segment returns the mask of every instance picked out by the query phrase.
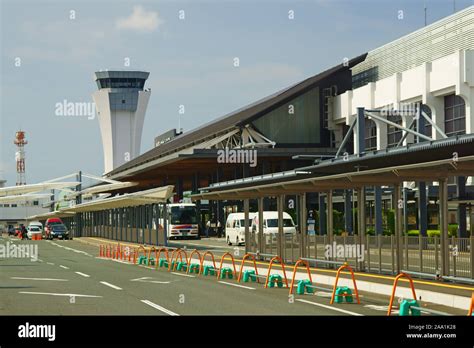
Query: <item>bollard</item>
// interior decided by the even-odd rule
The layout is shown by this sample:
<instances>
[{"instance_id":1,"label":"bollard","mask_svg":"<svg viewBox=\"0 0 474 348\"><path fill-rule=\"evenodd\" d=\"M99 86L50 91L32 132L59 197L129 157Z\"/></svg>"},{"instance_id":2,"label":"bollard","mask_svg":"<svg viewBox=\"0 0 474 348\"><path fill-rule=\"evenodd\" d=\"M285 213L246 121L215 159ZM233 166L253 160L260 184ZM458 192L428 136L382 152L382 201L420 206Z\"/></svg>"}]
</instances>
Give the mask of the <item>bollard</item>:
<instances>
[{"instance_id":1,"label":"bollard","mask_svg":"<svg viewBox=\"0 0 474 348\"><path fill-rule=\"evenodd\" d=\"M220 279L225 279L226 277L226 276L230 279L234 278L233 277L232 269L229 267L225 267L227 268L222 268L220 274Z\"/></svg>"},{"instance_id":2,"label":"bollard","mask_svg":"<svg viewBox=\"0 0 474 348\"><path fill-rule=\"evenodd\" d=\"M274 274L269 277L269 285L267 285L271 288L273 288L276 281L278 287L280 288L283 287L283 283L282 278L281 276L277 274Z\"/></svg>"},{"instance_id":3,"label":"bollard","mask_svg":"<svg viewBox=\"0 0 474 348\"><path fill-rule=\"evenodd\" d=\"M419 309L415 309L411 308L412 306L419 307L419 303L415 300L403 300L400 305L399 315L402 316L411 316L409 315L416 316L421 316L421 313Z\"/></svg>"},{"instance_id":4,"label":"bollard","mask_svg":"<svg viewBox=\"0 0 474 348\"><path fill-rule=\"evenodd\" d=\"M243 282L249 282L250 280L254 282L258 279L257 278L256 275L255 270L245 270L243 274Z\"/></svg>"}]
</instances>

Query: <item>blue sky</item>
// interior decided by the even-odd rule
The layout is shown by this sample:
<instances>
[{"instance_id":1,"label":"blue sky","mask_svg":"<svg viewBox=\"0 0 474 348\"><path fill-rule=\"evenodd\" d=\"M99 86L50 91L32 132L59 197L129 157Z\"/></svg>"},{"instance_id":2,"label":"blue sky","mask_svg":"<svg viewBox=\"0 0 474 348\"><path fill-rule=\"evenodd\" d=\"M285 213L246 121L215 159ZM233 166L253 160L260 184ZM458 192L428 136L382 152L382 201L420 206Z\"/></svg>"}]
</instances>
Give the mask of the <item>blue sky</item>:
<instances>
[{"instance_id":1,"label":"blue sky","mask_svg":"<svg viewBox=\"0 0 474 348\"><path fill-rule=\"evenodd\" d=\"M151 148L156 135L178 126L178 105L185 105L185 114L181 116L181 126L187 131L339 63L346 57L354 57L422 27L424 23L424 0L403 0L221 1L118 1L114 0L46 1L0 0L1 60L0 85L0 174L13 186L16 180L14 134L20 128L25 130L29 143L26 147L27 183L33 183L81 170L95 174L103 174L103 156L98 121L82 117L61 117L55 115L55 104L64 100L75 102L92 102L91 95L96 89L92 73L101 69L125 69L150 71L147 85L152 91L144 126L141 153ZM426 0L429 23L453 13L453 0ZM457 10L473 5L473 0L456 0ZM234 67L234 57L239 57L240 67ZM184 10L185 20L179 19L180 10ZM130 67L123 66L127 56L130 60ZM294 19L289 19L289 11L294 11ZM16 66L17 58L21 58L21 66ZM403 11L403 19L399 19L399 11ZM70 19L73 10L76 19Z\"/></svg>"}]
</instances>

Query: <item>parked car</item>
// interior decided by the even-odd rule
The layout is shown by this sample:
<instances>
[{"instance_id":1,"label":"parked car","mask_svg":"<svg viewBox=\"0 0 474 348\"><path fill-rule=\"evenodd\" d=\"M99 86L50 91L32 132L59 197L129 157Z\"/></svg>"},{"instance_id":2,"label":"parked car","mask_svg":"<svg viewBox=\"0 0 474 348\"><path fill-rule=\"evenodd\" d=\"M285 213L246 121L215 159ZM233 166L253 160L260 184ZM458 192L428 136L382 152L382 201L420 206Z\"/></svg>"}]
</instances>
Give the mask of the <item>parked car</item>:
<instances>
[{"instance_id":1,"label":"parked car","mask_svg":"<svg viewBox=\"0 0 474 348\"><path fill-rule=\"evenodd\" d=\"M48 232L47 238L52 240L52 239L56 238L61 239L69 239L69 232L64 224L51 224L50 227L49 234Z\"/></svg>"},{"instance_id":2,"label":"parked car","mask_svg":"<svg viewBox=\"0 0 474 348\"><path fill-rule=\"evenodd\" d=\"M44 227L44 231L45 237L48 239L52 239L50 238L50 234L52 227L52 226L57 225L64 225L64 224L60 218L50 218L46 220Z\"/></svg>"},{"instance_id":3,"label":"parked car","mask_svg":"<svg viewBox=\"0 0 474 348\"><path fill-rule=\"evenodd\" d=\"M238 245L245 243L245 226L244 213L231 213L227 218L225 228L225 232L226 240L228 245L232 245L234 243ZM249 227L251 227L253 218L258 214L256 213L249 213Z\"/></svg>"},{"instance_id":4,"label":"parked car","mask_svg":"<svg viewBox=\"0 0 474 348\"><path fill-rule=\"evenodd\" d=\"M37 225L29 225L27 228L27 235L28 239L33 239L33 235L38 235L42 236L43 232L42 228L41 228Z\"/></svg>"}]
</instances>

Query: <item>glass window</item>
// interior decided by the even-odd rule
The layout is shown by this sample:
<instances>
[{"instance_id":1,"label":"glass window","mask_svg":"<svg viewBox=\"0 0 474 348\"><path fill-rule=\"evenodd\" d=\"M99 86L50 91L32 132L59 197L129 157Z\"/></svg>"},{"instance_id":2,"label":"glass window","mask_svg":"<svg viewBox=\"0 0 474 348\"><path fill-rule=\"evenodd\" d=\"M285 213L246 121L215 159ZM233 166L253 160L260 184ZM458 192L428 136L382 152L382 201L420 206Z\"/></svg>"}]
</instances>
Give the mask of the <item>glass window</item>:
<instances>
[{"instance_id":1,"label":"glass window","mask_svg":"<svg viewBox=\"0 0 474 348\"><path fill-rule=\"evenodd\" d=\"M453 94L444 97L445 109L445 132L447 136L454 136L464 134L466 133L465 110L465 103L463 98L459 96Z\"/></svg>"},{"instance_id":2,"label":"glass window","mask_svg":"<svg viewBox=\"0 0 474 348\"><path fill-rule=\"evenodd\" d=\"M372 151L377 149L377 130L375 122L371 119L366 118L365 121L365 151Z\"/></svg>"},{"instance_id":3,"label":"glass window","mask_svg":"<svg viewBox=\"0 0 474 348\"><path fill-rule=\"evenodd\" d=\"M395 147L401 139L402 137L402 130L399 128L389 125L387 127L387 147ZM402 125L402 117L398 115L394 115L392 116L390 115L386 118L390 121L399 125Z\"/></svg>"},{"instance_id":4,"label":"glass window","mask_svg":"<svg viewBox=\"0 0 474 348\"><path fill-rule=\"evenodd\" d=\"M319 100L319 88L313 88L313 89L297 97L283 105L257 119L253 123L255 126L263 135L279 144L319 144L321 140Z\"/></svg>"}]
</instances>

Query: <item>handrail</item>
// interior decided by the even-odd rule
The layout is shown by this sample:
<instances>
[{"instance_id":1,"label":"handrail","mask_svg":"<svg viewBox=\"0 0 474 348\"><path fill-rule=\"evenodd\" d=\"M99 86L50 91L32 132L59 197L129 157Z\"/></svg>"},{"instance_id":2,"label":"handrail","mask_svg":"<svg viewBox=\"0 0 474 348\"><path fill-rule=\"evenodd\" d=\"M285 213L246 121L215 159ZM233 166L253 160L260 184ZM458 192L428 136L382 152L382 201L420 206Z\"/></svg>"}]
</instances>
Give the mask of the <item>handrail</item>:
<instances>
[{"instance_id":1,"label":"handrail","mask_svg":"<svg viewBox=\"0 0 474 348\"><path fill-rule=\"evenodd\" d=\"M309 262L305 260L299 259L295 264L294 268L293 269L293 274L290 288L289 292L290 296L293 292L294 284L297 268L300 263L304 264L306 267L310 282L312 283L312 278L309 266Z\"/></svg>"},{"instance_id":2,"label":"handrail","mask_svg":"<svg viewBox=\"0 0 474 348\"><path fill-rule=\"evenodd\" d=\"M331 299L330 304L333 304L336 292L338 282L340 274L343 269L348 269L351 274L352 282L353 280L354 290L354 294L356 295L357 303L360 304L360 301L357 287L354 272L352 268L347 264L345 264L338 268L334 285Z\"/></svg>"},{"instance_id":3,"label":"handrail","mask_svg":"<svg viewBox=\"0 0 474 348\"><path fill-rule=\"evenodd\" d=\"M413 299L416 300L416 295L414 287L413 279L407 274L402 272L395 277L391 296L387 313L387 317L391 315L392 307L393 303L398 280L403 277L407 278L409 280L410 286L412 291Z\"/></svg>"},{"instance_id":4,"label":"handrail","mask_svg":"<svg viewBox=\"0 0 474 348\"><path fill-rule=\"evenodd\" d=\"M267 288L268 286L268 282L270 275L271 268L275 260L279 260L280 263L282 267L285 283L287 288L288 288L288 284L285 269L284 264L282 260L279 256L276 256L272 258L270 262L264 287Z\"/></svg>"},{"instance_id":5,"label":"handrail","mask_svg":"<svg viewBox=\"0 0 474 348\"><path fill-rule=\"evenodd\" d=\"M182 254L184 253L186 264L188 261L188 259L186 251L183 249L182 249L179 248L174 251L173 252L172 257L169 263L169 266L168 271L172 271L171 270L172 267L174 272L176 266L176 262L173 266L173 262L175 259L176 261L179 255L181 263L183 261Z\"/></svg>"},{"instance_id":6,"label":"handrail","mask_svg":"<svg viewBox=\"0 0 474 348\"><path fill-rule=\"evenodd\" d=\"M155 268L157 268L159 264L160 255L162 251L164 251L167 262L169 263L170 261L168 250L167 248L162 247L158 249L155 249Z\"/></svg>"},{"instance_id":7,"label":"handrail","mask_svg":"<svg viewBox=\"0 0 474 348\"><path fill-rule=\"evenodd\" d=\"M200 265L200 273L198 274L202 274L203 273L204 265L204 260L206 255L210 255L212 258L213 265L214 269L217 269L214 256L212 252L211 251L207 251L202 255Z\"/></svg>"},{"instance_id":8,"label":"handrail","mask_svg":"<svg viewBox=\"0 0 474 348\"><path fill-rule=\"evenodd\" d=\"M234 275L235 277L237 273L235 265L234 257L228 252L227 252L222 255L219 268L217 273L217 277L218 279L221 273L222 267L222 265L224 260L226 256L230 256L230 258L231 258L234 271Z\"/></svg>"},{"instance_id":9,"label":"handrail","mask_svg":"<svg viewBox=\"0 0 474 348\"><path fill-rule=\"evenodd\" d=\"M248 257L252 258L254 265L255 273L257 282L259 283L258 272L256 264L256 260L254 255L250 253L246 253L248 254L245 254L241 262L238 279L237 278L237 282L240 282L242 277L243 269L245 261Z\"/></svg>"},{"instance_id":10,"label":"handrail","mask_svg":"<svg viewBox=\"0 0 474 348\"><path fill-rule=\"evenodd\" d=\"M187 269L186 273L188 274L190 269L191 259L192 261L192 256L196 253L198 255L199 259L199 271L201 267L200 264L201 266L201 256L200 252L196 249L194 249L191 253L188 260L189 260L188 263L189 263Z\"/></svg>"}]
</instances>

